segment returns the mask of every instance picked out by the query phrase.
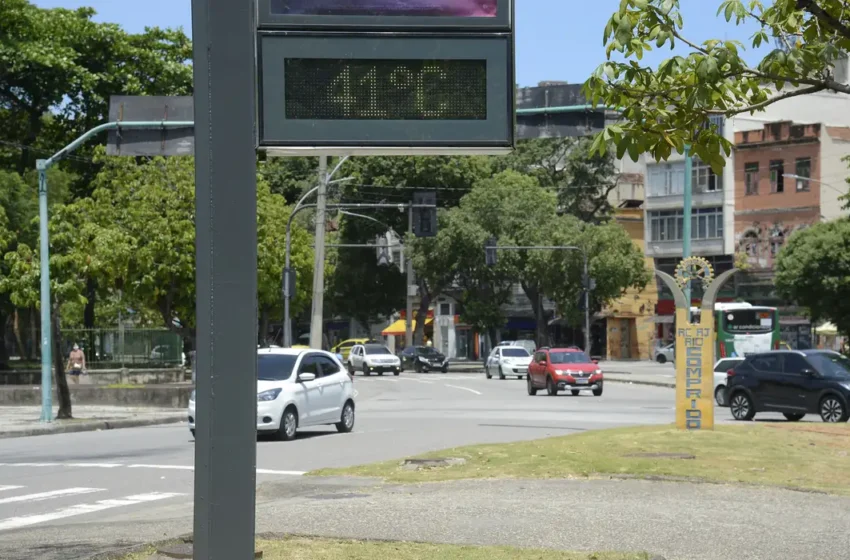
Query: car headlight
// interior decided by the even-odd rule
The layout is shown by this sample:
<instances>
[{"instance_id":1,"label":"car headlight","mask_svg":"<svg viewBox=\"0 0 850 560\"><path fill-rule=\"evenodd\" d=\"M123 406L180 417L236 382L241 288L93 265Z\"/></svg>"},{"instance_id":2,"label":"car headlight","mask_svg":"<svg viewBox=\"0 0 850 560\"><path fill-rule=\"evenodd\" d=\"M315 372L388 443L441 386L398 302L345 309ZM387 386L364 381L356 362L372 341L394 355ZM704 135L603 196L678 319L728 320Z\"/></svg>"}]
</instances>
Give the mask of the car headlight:
<instances>
[{"instance_id":1,"label":"car headlight","mask_svg":"<svg viewBox=\"0 0 850 560\"><path fill-rule=\"evenodd\" d=\"M596 369L598 370L595 370L594 374L598 375L603 373L601 369Z\"/></svg>"},{"instance_id":2,"label":"car headlight","mask_svg":"<svg viewBox=\"0 0 850 560\"><path fill-rule=\"evenodd\" d=\"M257 398L257 402L263 402L274 401L278 397L282 390L280 388L265 391L258 393Z\"/></svg>"},{"instance_id":3,"label":"car headlight","mask_svg":"<svg viewBox=\"0 0 850 560\"><path fill-rule=\"evenodd\" d=\"M189 398L189 402L195 402L196 394L196 390L192 390L192 391Z\"/></svg>"},{"instance_id":4,"label":"car headlight","mask_svg":"<svg viewBox=\"0 0 850 560\"><path fill-rule=\"evenodd\" d=\"M419 359L418 360L424 363L426 363L428 362L426 358L421 356L417 358Z\"/></svg>"},{"instance_id":5,"label":"car headlight","mask_svg":"<svg viewBox=\"0 0 850 560\"><path fill-rule=\"evenodd\" d=\"M847 390L850 391L850 382L843 382L845 383L840 383L840 387L841 386Z\"/></svg>"}]
</instances>

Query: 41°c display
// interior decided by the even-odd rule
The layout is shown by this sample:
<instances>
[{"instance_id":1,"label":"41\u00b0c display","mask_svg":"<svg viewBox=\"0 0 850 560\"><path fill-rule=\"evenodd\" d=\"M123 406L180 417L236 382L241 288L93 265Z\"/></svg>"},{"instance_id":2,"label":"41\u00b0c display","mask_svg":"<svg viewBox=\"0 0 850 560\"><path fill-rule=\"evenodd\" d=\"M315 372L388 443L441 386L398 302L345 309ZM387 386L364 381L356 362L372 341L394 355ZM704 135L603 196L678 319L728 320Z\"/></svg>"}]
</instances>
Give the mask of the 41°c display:
<instances>
[{"instance_id":1,"label":"41\u00b0c display","mask_svg":"<svg viewBox=\"0 0 850 560\"><path fill-rule=\"evenodd\" d=\"M462 59L439 60L368 59L289 58L284 61L284 106L286 118L292 120L436 120L480 121L488 118L487 87L487 61Z\"/></svg>"}]
</instances>

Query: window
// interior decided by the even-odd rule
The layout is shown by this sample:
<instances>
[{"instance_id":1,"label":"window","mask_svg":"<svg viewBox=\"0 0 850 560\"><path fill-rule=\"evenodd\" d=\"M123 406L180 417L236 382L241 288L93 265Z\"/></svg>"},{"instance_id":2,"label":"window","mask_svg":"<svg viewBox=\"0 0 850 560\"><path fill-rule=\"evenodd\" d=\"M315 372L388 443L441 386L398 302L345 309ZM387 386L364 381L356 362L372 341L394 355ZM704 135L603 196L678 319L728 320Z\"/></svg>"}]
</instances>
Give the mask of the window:
<instances>
[{"instance_id":1,"label":"window","mask_svg":"<svg viewBox=\"0 0 850 560\"><path fill-rule=\"evenodd\" d=\"M340 368L334 361L329 358L325 356L318 356L314 359L321 365L322 375L326 377L341 372Z\"/></svg>"},{"instance_id":2,"label":"window","mask_svg":"<svg viewBox=\"0 0 850 560\"><path fill-rule=\"evenodd\" d=\"M832 352L817 352L808 354L809 361L814 365L816 370L823 375L850 378L850 359L840 354Z\"/></svg>"},{"instance_id":3,"label":"window","mask_svg":"<svg viewBox=\"0 0 850 560\"><path fill-rule=\"evenodd\" d=\"M451 315L451 304L449 303L441 303L440 306L440 315L444 316L448 316Z\"/></svg>"},{"instance_id":4,"label":"window","mask_svg":"<svg viewBox=\"0 0 850 560\"><path fill-rule=\"evenodd\" d=\"M299 369L299 374L304 373L311 373L319 377L320 373L318 367L318 363L316 355L310 355L304 357L301 362Z\"/></svg>"},{"instance_id":5,"label":"window","mask_svg":"<svg viewBox=\"0 0 850 560\"><path fill-rule=\"evenodd\" d=\"M694 157L692 168L692 184L693 192L714 192L722 190L722 184L721 177L716 175L710 167L710 166L695 158Z\"/></svg>"},{"instance_id":6,"label":"window","mask_svg":"<svg viewBox=\"0 0 850 560\"><path fill-rule=\"evenodd\" d=\"M366 345L364 347L366 355L381 355L392 354L392 352L386 347L382 345Z\"/></svg>"},{"instance_id":7,"label":"window","mask_svg":"<svg viewBox=\"0 0 850 560\"><path fill-rule=\"evenodd\" d=\"M804 158L800 158L796 159L795 170L795 174L797 175L796 182L796 189L798 192L810 190L811 176L811 169L812 165L811 158L808 157Z\"/></svg>"},{"instance_id":8,"label":"window","mask_svg":"<svg viewBox=\"0 0 850 560\"><path fill-rule=\"evenodd\" d=\"M772 160L770 163L770 177L771 193L780 193L784 192L784 160Z\"/></svg>"},{"instance_id":9,"label":"window","mask_svg":"<svg viewBox=\"0 0 850 560\"><path fill-rule=\"evenodd\" d=\"M504 357L512 357L517 358L528 357L530 356L529 352L525 349L520 347L511 347L509 348L504 348L501 350Z\"/></svg>"},{"instance_id":10,"label":"window","mask_svg":"<svg viewBox=\"0 0 850 560\"><path fill-rule=\"evenodd\" d=\"M289 379L292 374L297 356L293 355L269 354L263 354L258 356L257 361L257 366L258 380L271 381L283 381Z\"/></svg>"},{"instance_id":11,"label":"window","mask_svg":"<svg viewBox=\"0 0 850 560\"><path fill-rule=\"evenodd\" d=\"M650 223L650 241L679 241L683 240L684 230L683 223L684 215L682 210L669 210L665 211L654 211L648 212ZM721 207L692 209L691 235L692 239L719 239L723 237L723 212Z\"/></svg>"},{"instance_id":12,"label":"window","mask_svg":"<svg viewBox=\"0 0 850 560\"><path fill-rule=\"evenodd\" d=\"M780 233L772 238L770 246L771 252L771 256L776 257L779 253L784 245L785 240L784 235Z\"/></svg>"},{"instance_id":13,"label":"window","mask_svg":"<svg viewBox=\"0 0 850 560\"><path fill-rule=\"evenodd\" d=\"M783 355L784 369L784 373L793 374L802 374L803 371L807 369L811 369L811 367L801 355L791 353Z\"/></svg>"},{"instance_id":14,"label":"window","mask_svg":"<svg viewBox=\"0 0 850 560\"><path fill-rule=\"evenodd\" d=\"M543 352L538 352L534 354L534 356L533 360L536 362L545 362L546 360L546 354Z\"/></svg>"},{"instance_id":15,"label":"window","mask_svg":"<svg viewBox=\"0 0 850 560\"><path fill-rule=\"evenodd\" d=\"M762 355L754 357L752 361L752 366L757 370L764 372L775 372L777 373L781 371L778 354L774 354L772 355Z\"/></svg>"},{"instance_id":16,"label":"window","mask_svg":"<svg viewBox=\"0 0 850 560\"><path fill-rule=\"evenodd\" d=\"M583 352L550 352L551 363L556 364L583 364L592 363L591 359Z\"/></svg>"},{"instance_id":17,"label":"window","mask_svg":"<svg viewBox=\"0 0 850 560\"><path fill-rule=\"evenodd\" d=\"M760 311L753 309L736 309L732 310L727 310L722 312L723 320L723 329L730 334L748 334L767 333L773 331L774 319L774 312L769 310Z\"/></svg>"},{"instance_id":18,"label":"window","mask_svg":"<svg viewBox=\"0 0 850 560\"><path fill-rule=\"evenodd\" d=\"M739 359L726 359L718 362L714 370L716 372L722 372L724 373L735 367L743 361Z\"/></svg>"},{"instance_id":19,"label":"window","mask_svg":"<svg viewBox=\"0 0 850 560\"><path fill-rule=\"evenodd\" d=\"M756 161L755 163L745 163L745 195L758 195L759 169L759 165Z\"/></svg>"},{"instance_id":20,"label":"window","mask_svg":"<svg viewBox=\"0 0 850 560\"><path fill-rule=\"evenodd\" d=\"M684 192L684 162L669 164L656 164L647 166L648 176L648 196L663 196L682 195Z\"/></svg>"}]
</instances>

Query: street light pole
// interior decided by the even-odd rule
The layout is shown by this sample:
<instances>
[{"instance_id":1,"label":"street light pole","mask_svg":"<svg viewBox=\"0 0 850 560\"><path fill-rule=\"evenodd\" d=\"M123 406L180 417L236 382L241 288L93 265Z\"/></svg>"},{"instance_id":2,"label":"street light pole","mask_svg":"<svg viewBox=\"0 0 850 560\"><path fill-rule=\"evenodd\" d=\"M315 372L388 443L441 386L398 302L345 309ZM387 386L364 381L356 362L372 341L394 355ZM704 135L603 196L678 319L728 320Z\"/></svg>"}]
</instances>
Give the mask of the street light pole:
<instances>
[{"instance_id":1,"label":"street light pole","mask_svg":"<svg viewBox=\"0 0 850 560\"><path fill-rule=\"evenodd\" d=\"M405 348L413 347L413 330L412 321L414 297L413 293L414 287L414 273L412 259L412 251L404 250L406 270L406 306L405 329ZM413 204L408 208L408 244L413 235ZM419 318L420 321L424 321L424 318Z\"/></svg>"},{"instance_id":2,"label":"street light pole","mask_svg":"<svg viewBox=\"0 0 850 560\"><path fill-rule=\"evenodd\" d=\"M310 338L310 348L322 348L323 322L324 273L325 249L327 186L328 177L327 170L327 156L320 156L319 163L319 183L317 199L317 208L315 228L315 239L316 245L314 257L313 292Z\"/></svg>"},{"instance_id":3,"label":"street light pole","mask_svg":"<svg viewBox=\"0 0 850 560\"><path fill-rule=\"evenodd\" d=\"M691 255L692 215L692 169L691 145L685 144L685 175L684 179L683 240L682 246L683 254L683 259L688 259ZM690 310L692 298L690 281L684 287L684 294L688 305L687 314L688 319L690 322Z\"/></svg>"}]
</instances>

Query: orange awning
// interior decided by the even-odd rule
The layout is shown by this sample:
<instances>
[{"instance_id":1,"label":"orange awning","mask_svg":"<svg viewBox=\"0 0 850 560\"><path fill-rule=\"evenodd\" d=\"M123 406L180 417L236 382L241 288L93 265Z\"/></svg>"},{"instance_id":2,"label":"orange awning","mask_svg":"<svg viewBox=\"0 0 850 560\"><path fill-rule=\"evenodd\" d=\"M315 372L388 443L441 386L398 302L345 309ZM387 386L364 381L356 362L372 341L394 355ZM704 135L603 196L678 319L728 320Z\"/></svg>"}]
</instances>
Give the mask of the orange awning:
<instances>
[{"instance_id":1,"label":"orange awning","mask_svg":"<svg viewBox=\"0 0 850 560\"><path fill-rule=\"evenodd\" d=\"M406 321L403 319L394 322L380 333L384 336L402 336L406 334ZM433 318L426 318L425 326L433 323ZM416 327L416 319L411 323L414 331Z\"/></svg>"}]
</instances>

